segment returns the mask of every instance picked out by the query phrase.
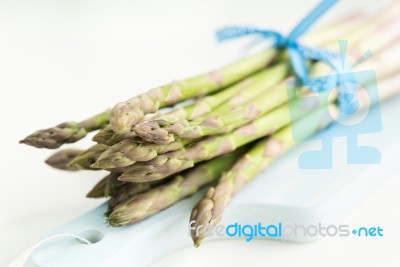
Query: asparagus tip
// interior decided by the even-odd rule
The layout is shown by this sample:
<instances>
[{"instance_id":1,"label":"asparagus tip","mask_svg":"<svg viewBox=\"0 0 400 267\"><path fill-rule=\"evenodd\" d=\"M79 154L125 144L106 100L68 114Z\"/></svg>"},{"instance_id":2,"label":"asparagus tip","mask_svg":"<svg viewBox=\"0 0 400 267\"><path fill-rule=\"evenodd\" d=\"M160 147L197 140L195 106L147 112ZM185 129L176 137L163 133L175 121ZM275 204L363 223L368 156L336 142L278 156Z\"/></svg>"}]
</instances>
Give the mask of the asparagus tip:
<instances>
[{"instance_id":1,"label":"asparagus tip","mask_svg":"<svg viewBox=\"0 0 400 267\"><path fill-rule=\"evenodd\" d=\"M81 127L78 123L74 122L66 122L54 127L40 130L35 132L31 134L25 138L19 141L19 143L41 148L53 149L57 148L66 143L72 143L77 141L81 139L86 136L87 132L85 128Z\"/></svg>"},{"instance_id":2,"label":"asparagus tip","mask_svg":"<svg viewBox=\"0 0 400 267\"><path fill-rule=\"evenodd\" d=\"M197 248L201 245L201 239L195 239L194 242L194 247Z\"/></svg>"},{"instance_id":3,"label":"asparagus tip","mask_svg":"<svg viewBox=\"0 0 400 267\"><path fill-rule=\"evenodd\" d=\"M79 169L74 166L69 163L82 152L81 150L73 149L66 149L55 153L55 154L51 155L46 161L45 159L45 163L54 168L62 170L75 171Z\"/></svg>"}]
</instances>

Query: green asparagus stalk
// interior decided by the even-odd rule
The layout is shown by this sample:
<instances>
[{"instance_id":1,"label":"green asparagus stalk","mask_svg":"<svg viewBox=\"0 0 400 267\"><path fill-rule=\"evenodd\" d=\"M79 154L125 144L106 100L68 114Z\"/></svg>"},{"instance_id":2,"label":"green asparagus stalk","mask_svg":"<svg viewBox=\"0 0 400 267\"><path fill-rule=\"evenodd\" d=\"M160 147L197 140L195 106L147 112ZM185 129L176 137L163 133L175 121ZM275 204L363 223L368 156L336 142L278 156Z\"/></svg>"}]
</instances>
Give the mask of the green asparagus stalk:
<instances>
[{"instance_id":1,"label":"green asparagus stalk","mask_svg":"<svg viewBox=\"0 0 400 267\"><path fill-rule=\"evenodd\" d=\"M275 108L285 103L288 99L284 90L278 90L284 87L280 85L270 90L268 90L254 101L249 102L242 106L240 106L230 112L198 119L193 121L181 120L176 122L158 121L152 121L155 123L149 127L144 127L139 122L139 126L143 129L139 130L135 126L134 128L137 134L146 141L159 144L167 144L181 138L187 138L192 139L229 132L247 123L252 121L258 117L263 115Z\"/></svg>"},{"instance_id":2,"label":"green asparagus stalk","mask_svg":"<svg viewBox=\"0 0 400 267\"><path fill-rule=\"evenodd\" d=\"M121 203L130 199L134 196L148 191L151 189L156 187L161 184L165 182L166 181L160 180L158 181L142 183L125 183L124 185L117 189L108 203L108 208L107 217L115 208L115 207Z\"/></svg>"},{"instance_id":3,"label":"green asparagus stalk","mask_svg":"<svg viewBox=\"0 0 400 267\"><path fill-rule=\"evenodd\" d=\"M227 113L232 109L231 105L224 104L214 110L206 116L202 117L195 121L191 122L185 119L178 121L153 120L140 122L132 128L141 137L147 141L158 143L166 143L174 141L178 136L186 138L197 138L201 136L216 134L233 129L246 122L246 120L252 120L251 116L245 116L245 111L226 114L226 118L221 118L221 114ZM376 27L370 27L365 27L362 31L358 31L356 35L352 37L352 44L361 45L363 41L372 31L376 31ZM398 31L387 34L378 39L386 40L386 44L388 38L384 38L386 35L391 36L391 39L398 37ZM378 51L384 47L385 41L373 47ZM259 103L268 102L268 100L260 99L256 99ZM378 21L384 25L388 20ZM249 87L249 91L264 91L259 88L259 90L252 90ZM266 105L262 105L268 111ZM275 103L278 105L282 103ZM343 30L342 28L339 32Z\"/></svg>"},{"instance_id":4,"label":"green asparagus stalk","mask_svg":"<svg viewBox=\"0 0 400 267\"><path fill-rule=\"evenodd\" d=\"M130 139L127 139L113 146L112 146L103 153L92 167L109 169L129 166L138 161L148 161L160 154L176 150L182 148L194 140L178 139L168 145L159 144L161 145L149 144L142 144ZM267 88L272 84L286 76L287 70L287 64L280 64L271 72L264 72L262 76L258 76L257 82L251 84L257 86L249 86L245 93L240 96L247 95L247 97L241 97L242 100L261 92ZM267 90L270 94L263 98L267 102L259 101L253 106L259 105L265 107L264 110L268 108L265 103L273 103L269 106L275 107L276 105L274 99L286 99L284 91L282 89L279 94L275 94L272 90ZM232 122L232 120L227 120L233 116L229 112L224 121L228 124ZM243 108L240 113L245 115L250 112L245 113ZM160 124L159 120L153 120L153 122ZM246 120L250 120L251 116L246 116ZM220 93L222 93L231 90L230 88ZM271 74L275 75L271 78L269 78ZM251 106L249 109L255 111ZM252 115L259 115L253 112ZM278 105L280 101L275 101ZM192 139L197 137L191 136ZM237 110L234 114L238 114ZM221 128L220 132L224 132ZM158 144L160 142L153 142ZM215 133L219 133L216 130ZM204 135L209 135L210 133ZM199 135L198 137L203 137Z\"/></svg>"},{"instance_id":5,"label":"green asparagus stalk","mask_svg":"<svg viewBox=\"0 0 400 267\"><path fill-rule=\"evenodd\" d=\"M145 155L140 161L146 161L151 159L162 153L178 149L190 143L187 139L182 140L178 139L177 141L166 147L162 145L158 146L149 144L137 144L133 141L125 141L109 150L104 155L102 163L99 161L91 167L102 168L111 168L126 167L138 161L138 157ZM242 124L255 117L248 116L249 111L254 111L257 106L261 107L262 112L254 112L253 114L262 115L272 108L287 101L287 97L284 88L285 84L281 84L282 88L274 88L274 90L267 90L264 97L258 97L245 108L241 108L226 115L221 117L222 125L212 124L220 127L211 128L208 132L203 131L204 135L190 136L193 137L198 137L219 132L230 131L238 125ZM391 55L400 49L400 45L393 45L380 53L376 58L371 67L379 72L378 78L381 79L395 72L400 68ZM160 168L165 168L169 165L175 166L179 170L182 168L190 168L196 162L190 161L181 161L175 158L167 162L165 157L170 155L163 155L155 162L151 162ZM132 168L127 168L127 172L124 172L120 179L147 179L142 174L146 173L146 175L152 172L147 170L150 167L145 164L145 166L132 166ZM286 124L291 122L288 113L287 107L281 107L271 113L266 115L274 118L275 114L280 114L287 113L284 115L277 115L285 117L278 122ZM312 73L319 74L320 70L324 68L322 63L317 63L312 69ZM305 114L303 109L299 109L296 115L301 116ZM264 132L273 131L274 127L271 121L269 129ZM299 105L302 100L298 100L297 104L291 104L292 106ZM205 122L200 126L207 130ZM135 178L126 178L133 176L139 176ZM174 157L176 153L174 153L169 156ZM141 149L135 149L138 145ZM368 81L359 81L365 83ZM304 88L303 91L308 91ZM149 148L154 150L148 150Z\"/></svg>"},{"instance_id":6,"label":"green asparagus stalk","mask_svg":"<svg viewBox=\"0 0 400 267\"><path fill-rule=\"evenodd\" d=\"M301 41L307 44L311 44L316 47L324 46L328 49L337 49L337 40L351 40L351 42L361 40L359 39L364 39L364 41L359 43L358 52L362 53L368 49L377 52L376 45L381 48L381 38L376 38L374 33L378 33L381 34L382 30L386 31L387 26L396 25L398 20L398 14L400 11L400 4L393 2L382 10L371 16L367 16L357 11L353 14L349 14L346 18L341 18L337 21L333 22L326 26L319 29L311 29L308 34L302 37ZM392 31L392 35L396 35L396 31ZM366 41L370 39L371 42ZM330 30L326 30L327 27ZM336 38L332 38L333 35Z\"/></svg>"},{"instance_id":7,"label":"green asparagus stalk","mask_svg":"<svg viewBox=\"0 0 400 267\"><path fill-rule=\"evenodd\" d=\"M88 198L103 198L111 197L109 204L109 209L111 209L118 204L123 201L131 197L136 194L142 193L164 182L165 181L159 181L144 183L130 183L122 182L117 179L121 173L116 172L112 172L100 180L90 191L87 195Z\"/></svg>"},{"instance_id":8,"label":"green asparagus stalk","mask_svg":"<svg viewBox=\"0 0 400 267\"><path fill-rule=\"evenodd\" d=\"M112 109L110 117L110 124L113 130L119 134L124 134L129 132L132 126L141 120L147 114L156 112L159 108L166 107L190 98L201 95L206 95L221 89L243 79L248 76L260 70L270 64L277 57L278 49L270 49L252 56L244 58L218 70L205 74L193 77L182 81L178 81L149 91L147 93L141 94L126 101L118 104Z\"/></svg>"},{"instance_id":9,"label":"green asparagus stalk","mask_svg":"<svg viewBox=\"0 0 400 267\"><path fill-rule=\"evenodd\" d=\"M272 91L272 86L278 83L287 77L290 71L290 67L288 62L283 62L260 72L239 83L234 85L230 88L223 90L198 101L193 104L175 111L170 114L158 116L154 118L142 120L133 126L132 130L139 136L146 141L161 144L173 142L175 139L173 135L168 133L170 128L172 133L175 131L179 132L187 125L189 125L189 121L197 118L201 121L208 117L208 113L218 107L221 102L227 110L233 109L250 100L256 96L267 91ZM191 112L186 111L189 109L195 109L195 115ZM200 114L205 116L199 116Z\"/></svg>"},{"instance_id":10,"label":"green asparagus stalk","mask_svg":"<svg viewBox=\"0 0 400 267\"><path fill-rule=\"evenodd\" d=\"M156 115L154 119L160 120L160 119L172 122L176 120L183 119L193 120L206 114L222 104L225 105L230 103L231 99L235 99L235 105L239 105L244 102L249 100L255 96L255 94L262 92L261 90L253 90L250 88L268 87L277 83L286 77L285 73L289 72L290 67L287 61L287 53L281 53L276 60L282 63L279 63L268 68L260 71L222 90L198 99L193 103L180 108L175 109L165 114ZM260 86L255 86L257 84Z\"/></svg>"},{"instance_id":11,"label":"green asparagus stalk","mask_svg":"<svg viewBox=\"0 0 400 267\"><path fill-rule=\"evenodd\" d=\"M226 99L226 97L231 97L233 93L249 81L242 81L242 86L234 85L234 90L224 90L220 92L209 97L205 97L204 100L196 101L198 103L190 105L182 109L173 110L173 111L167 114L163 114L162 116L156 116L156 119L161 119L169 121L175 121L176 119L183 118L193 119L198 117L218 106L220 103L219 100ZM112 145L126 138L131 138L132 131L129 132L128 136L120 135L116 134L114 131L110 131L110 127L102 130L94 137L94 141L99 143L108 145ZM326 43L326 40L338 39L331 36L341 36L345 30L345 32L349 32L353 27L346 25L347 29L343 29L343 27L337 27L340 29L336 29L337 24L329 27L333 31L325 31L330 33L322 39L321 43ZM240 100L243 99L246 101L247 92L254 92L251 90L246 90L237 96L233 98L230 102L234 104L240 104ZM225 108L226 105L220 105L219 110L217 108L217 112L225 111L229 110L231 108ZM217 98L219 101L215 101L213 96L222 94ZM368 33L368 31L364 31L364 35ZM254 95L250 96L254 98ZM223 104L229 104L228 102Z\"/></svg>"},{"instance_id":12,"label":"green asparagus stalk","mask_svg":"<svg viewBox=\"0 0 400 267\"><path fill-rule=\"evenodd\" d=\"M158 145L145 143L138 143L134 140L130 139L125 139L125 140L109 148L103 153L92 167L108 169L124 167L131 165L137 161L148 161L160 154L180 149L194 140L179 139L167 145L162 144ZM278 81L285 77L288 70L288 63L279 64L270 71L264 71L261 73L254 75L253 82L240 96L234 103L238 104L240 101L250 100L250 98L261 92ZM209 103L213 101L220 102L217 98L227 92L234 89L227 89L213 96L213 95L207 97ZM272 102L271 100L276 98L274 94L269 94L267 102ZM279 98L285 98L282 90ZM238 86L243 87L240 82L238 85L234 85L233 87ZM159 120L151 120L159 124L160 124ZM162 118L168 118L161 115ZM261 105L266 103L261 103ZM234 107L232 103L232 108Z\"/></svg>"},{"instance_id":13,"label":"green asparagus stalk","mask_svg":"<svg viewBox=\"0 0 400 267\"><path fill-rule=\"evenodd\" d=\"M159 154L161 154L180 149L190 142L190 140L181 139L166 145L160 145L152 143L139 143L135 140L130 139L126 139L108 148L103 152L101 153L96 162L91 165L92 168L112 169L117 168L121 168L129 166L135 163L135 162L148 161L154 158Z\"/></svg>"},{"instance_id":14,"label":"green asparagus stalk","mask_svg":"<svg viewBox=\"0 0 400 267\"><path fill-rule=\"evenodd\" d=\"M91 198L97 198L108 197L114 194L118 188L122 187L125 183L117 180L118 176L119 177L120 173L114 173L112 172L106 176L99 181L91 190L86 196L86 197Z\"/></svg>"},{"instance_id":15,"label":"green asparagus stalk","mask_svg":"<svg viewBox=\"0 0 400 267\"><path fill-rule=\"evenodd\" d=\"M108 112L104 112L94 117L100 118L100 121L90 119L81 123L71 122L61 124L55 127L39 131L29 136L23 140L21 140L21 143L25 143L37 147L56 148L65 143L72 143L84 137L86 133L100 128L105 125L108 118ZM385 28L385 25L390 25L390 23L396 22L399 6L400 5L393 5L385 12L385 16L381 14L364 24L357 32L349 30L347 35L353 40L355 39L359 39L364 36L371 35L372 32L377 32L377 29L381 28ZM337 27L335 25L330 27L333 31L325 31L330 33L329 35L337 36L338 34L343 35L343 27ZM233 66L240 67L239 61L237 65L235 62L231 68L226 68L229 70L236 70ZM175 91L172 87L170 84L170 92ZM268 55L267 59L271 60L272 56ZM378 42L378 46L382 47L381 42ZM248 62L252 63L251 56L248 61ZM386 42L388 38L383 38L384 42ZM253 61L257 63L260 61L255 60ZM332 42L332 46L337 44ZM351 25L347 28L352 29ZM196 81L201 80L193 78Z\"/></svg>"},{"instance_id":16,"label":"green asparagus stalk","mask_svg":"<svg viewBox=\"0 0 400 267\"><path fill-rule=\"evenodd\" d=\"M112 112L111 119L111 125L117 133L125 133L130 131L130 128L143 118L144 114L155 112L161 107L167 106L169 102L175 103L188 98L195 96L195 92L202 88L204 86L198 87L191 84L192 79L196 81L200 77L204 78L204 75L187 80L184 86L177 86L175 92L172 97L170 97L171 91L173 91L174 86L173 84L160 88L156 89L150 93L142 95L117 105ZM392 22L397 18L398 10L399 5L395 5L393 9L392 7L387 14L378 16L355 31L351 31L347 34L344 34L350 38L344 38L354 41L360 40L365 37L375 32L379 31L379 28ZM240 60L232 65L234 70L237 66L244 66ZM336 47L337 45L336 41L324 47L329 48ZM235 80L236 81L242 79L251 74L250 72L242 77ZM237 76L235 75L226 75L227 71L223 76L230 76L231 79ZM209 84L209 80L207 79L207 84ZM269 59L273 58L273 56L268 58ZM172 98L174 101L169 101ZM265 60L260 62L267 62ZM253 74L256 71L252 71Z\"/></svg>"},{"instance_id":17,"label":"green asparagus stalk","mask_svg":"<svg viewBox=\"0 0 400 267\"><path fill-rule=\"evenodd\" d=\"M252 90L248 87L263 88L261 87L269 84L273 85L274 81L280 76L289 65L286 61L275 66L259 72L241 81L213 94L198 99L193 103L183 107L174 109L166 114L158 114L152 118L142 120L134 127L144 135L146 130L152 127L153 124L158 124L164 121L173 122L182 119L192 120L206 114L217 107L222 104L229 104L233 107L251 99L256 94L261 92L261 90ZM134 130L122 135L115 133L109 125L100 130L93 138L93 140L100 144L113 145L125 139L130 139L136 135ZM260 86L254 86L258 84Z\"/></svg>"},{"instance_id":18,"label":"green asparagus stalk","mask_svg":"<svg viewBox=\"0 0 400 267\"><path fill-rule=\"evenodd\" d=\"M340 37L326 45L325 48L331 50L337 50L337 40L349 40L351 43L358 42L361 48L364 46L365 42L359 42L362 40L367 41L372 36L377 34L381 35L385 28L392 24L398 24L398 15L400 11L400 3L395 3L390 5L382 11L379 12L360 25L356 30L350 30L340 35ZM368 44L367 48L375 51L376 52L382 44L378 40L378 42L375 41L380 39L376 37L372 42ZM363 50L355 49L354 53L358 54L359 56L366 51ZM375 47L375 43L378 46L378 47ZM306 40L308 37L306 35Z\"/></svg>"},{"instance_id":19,"label":"green asparagus stalk","mask_svg":"<svg viewBox=\"0 0 400 267\"><path fill-rule=\"evenodd\" d=\"M118 179L122 181L137 182L143 182L161 179L180 171L193 167L197 163L202 161L211 159L215 157L232 151L255 140L272 133L288 124L293 120L298 119L313 111L316 107L327 103L319 103L304 105L305 99L297 99L291 108L295 107L299 108L297 112L292 112L293 116L291 117L289 112L288 105L284 105L229 133L222 134L211 136L191 145L175 151L159 155L155 158L147 162L138 162L127 169Z\"/></svg>"},{"instance_id":20,"label":"green asparagus stalk","mask_svg":"<svg viewBox=\"0 0 400 267\"><path fill-rule=\"evenodd\" d=\"M79 169L69 165L70 161L74 159L76 157L83 152L82 150L72 149L65 149L60 151L59 151L49 157L45 162L47 164L52 167L57 169L71 171L75 171Z\"/></svg>"},{"instance_id":21,"label":"green asparagus stalk","mask_svg":"<svg viewBox=\"0 0 400 267\"><path fill-rule=\"evenodd\" d=\"M166 147L164 145L140 144L132 140L127 139L115 145L106 150L92 167L110 169L124 167L131 165L137 161L147 161L155 157L160 154L179 149L191 142L194 140L178 139ZM232 108L241 101L249 100L266 89L269 93L254 105L252 104L247 105L249 110L256 111L252 107L257 105L263 107L264 110L270 109L282 103L287 99L283 90L274 88L268 88L268 86L275 83L287 75L287 64L280 64L276 67L272 69L275 70L271 72L263 71L262 76L258 76L257 82L252 83L242 95L236 100L232 102L231 106ZM227 124L233 123L232 126L225 127L225 131L221 128L218 132L215 128L215 133L228 131L228 127L232 128L239 123L244 124L244 123L235 118L233 118L231 113L228 113L223 120ZM248 121L253 117L245 115L250 113L241 108L240 113L246 122ZM230 88L221 92L220 94L230 90ZM282 101L273 101L276 99L282 99ZM280 93L271 92L277 90ZM252 115L258 115L255 111ZM235 111L234 116L239 112ZM269 106L265 103L270 104ZM155 122L160 123L156 120ZM210 133L204 135L209 135ZM192 136L191 138L196 138Z\"/></svg>"},{"instance_id":22,"label":"green asparagus stalk","mask_svg":"<svg viewBox=\"0 0 400 267\"><path fill-rule=\"evenodd\" d=\"M275 66L252 75L237 83L232 85L225 89L198 99L193 103L183 107L174 109L166 114L158 114L152 118L142 120L134 126L143 134L153 124L161 123L164 121L173 122L182 119L192 120L206 114L217 107L222 104L229 104L233 107L251 99L257 94L261 92L261 90L250 90L249 87L258 88L269 84L273 85L274 81L288 68L288 62L284 62L278 64ZM122 135L115 133L112 129L110 125L100 130L93 138L93 140L100 144L113 145L125 139L130 139L136 135L134 131L131 131Z\"/></svg>"},{"instance_id":23,"label":"green asparagus stalk","mask_svg":"<svg viewBox=\"0 0 400 267\"><path fill-rule=\"evenodd\" d=\"M333 39L337 40L341 37L351 32L353 29L362 27L367 21L367 16L362 10L358 10L345 15L345 17L340 17L337 21L333 21L326 25L322 25L324 26L319 28L317 24L315 28L310 29L307 35L301 38L301 42L307 44L313 44L313 46L318 47L328 43ZM332 38L333 35L336 38Z\"/></svg>"},{"instance_id":24,"label":"green asparagus stalk","mask_svg":"<svg viewBox=\"0 0 400 267\"><path fill-rule=\"evenodd\" d=\"M69 164L71 167L84 170L93 170L94 168L90 166L98 159L98 157L109 147L101 144L97 144L88 149L88 150L84 151L73 159Z\"/></svg>"},{"instance_id":25,"label":"green asparagus stalk","mask_svg":"<svg viewBox=\"0 0 400 267\"><path fill-rule=\"evenodd\" d=\"M121 135L116 134L112 129L110 125L108 125L98 131L93 137L92 140L93 141L97 142L98 144L102 144L110 146L115 144L125 139L125 137Z\"/></svg>"},{"instance_id":26,"label":"green asparagus stalk","mask_svg":"<svg viewBox=\"0 0 400 267\"><path fill-rule=\"evenodd\" d=\"M314 103L311 107L305 108L304 103L308 102L307 98L293 100L296 101L291 104L291 109L296 107L296 111L291 110L290 115L287 103L286 104L266 114L261 116L252 122L236 129L232 132L209 137L189 146L179 150L160 155L150 161L146 162L137 163L128 168L118 179L123 181L142 182L162 179L172 174L185 169L190 168L196 163L201 161L210 159L214 157L231 151L241 146L273 132L304 116L320 105L325 105L328 103ZM400 51L400 45L395 45L381 53L375 58L374 65L379 74L378 78L383 78L397 71L399 67L397 63L393 58L393 52ZM321 97L320 100L329 99ZM333 101L331 97L328 101ZM326 91L324 94L330 93Z\"/></svg>"},{"instance_id":27,"label":"green asparagus stalk","mask_svg":"<svg viewBox=\"0 0 400 267\"><path fill-rule=\"evenodd\" d=\"M142 120L132 128L133 131L123 135L116 134L109 126L101 130L92 140L102 144L113 145L124 139L130 139L136 135L135 131L139 133L142 139L148 141L154 140L154 135L152 130L156 127L161 128L163 124L177 121L181 119L186 119L191 120L206 114L222 104L233 108L251 99L262 92L267 88L273 85L283 79L288 71L289 66L287 62L284 62L272 67L250 76L242 81L216 93L207 96L197 100L192 104L171 111L165 114L159 114L152 118ZM160 141L155 143L166 143L173 142L173 138L166 137L159 137ZM168 140L161 140L163 138Z\"/></svg>"},{"instance_id":28,"label":"green asparagus stalk","mask_svg":"<svg viewBox=\"0 0 400 267\"><path fill-rule=\"evenodd\" d=\"M224 209L234 194L244 186L254 175L268 167L271 162L278 156L286 151L295 144L292 135L290 126L288 126L270 138L266 138L260 141L248 152L237 161L232 169L226 173L215 188L209 190L205 197L199 203L194 209L190 218L195 220L196 226L217 223ZM181 199L177 193L188 187L182 184L178 187L182 178L178 175L165 185L151 190L143 194L137 195L115 207L108 220L111 225L118 226L137 222L157 212ZM317 110L296 123L301 126L302 132L297 134L297 138L306 138L318 130L327 126L332 120L337 118L337 109L335 105L331 105L329 109L323 108ZM209 164L217 167L221 165L220 158L215 158L190 171L190 176L186 175L184 180L186 185L190 185L195 190L191 190L189 195L194 193L202 186L219 177L214 175L214 179L208 180L208 176L201 172L196 174L200 167L206 172L214 169ZM400 92L398 84L400 76L396 76L388 81L386 80L381 84L380 99L386 99ZM204 235L200 230L198 236L195 231L193 231L195 244L197 247ZM369 100L360 98L361 109L369 104ZM330 116L327 115L326 110L331 110ZM196 181L196 185L191 183Z\"/></svg>"},{"instance_id":29,"label":"green asparagus stalk","mask_svg":"<svg viewBox=\"0 0 400 267\"><path fill-rule=\"evenodd\" d=\"M215 227L221 219L222 214L225 209L235 194L240 190L258 174L268 168L270 164L282 154L291 149L296 143L292 137L292 128L290 125L275 134L258 142L255 146L239 159L229 171L223 174L216 186L210 187L204 195L193 208L190 218L190 222L193 227L191 234L195 246L198 247L202 240L207 236L203 229L209 229ZM338 119L339 112L336 105L330 105L328 109L331 111L330 115L324 114L322 109L296 122L296 140L303 140L334 122ZM360 90L357 91L357 99L359 99L359 110L362 110L381 101L385 100L400 94L400 76L396 75L385 79L379 84L380 90L378 99L366 99Z\"/></svg>"},{"instance_id":30,"label":"green asparagus stalk","mask_svg":"<svg viewBox=\"0 0 400 267\"><path fill-rule=\"evenodd\" d=\"M40 130L28 136L24 139L19 142L22 143L39 148L43 148L54 149L59 147L64 144L69 143L73 143L85 137L87 133L92 131L97 130L107 125L110 112L108 109L107 111L99 114L81 122L66 122L59 125L55 127Z\"/></svg>"},{"instance_id":31,"label":"green asparagus stalk","mask_svg":"<svg viewBox=\"0 0 400 267\"><path fill-rule=\"evenodd\" d=\"M119 188L125 184L125 183L118 180L120 173L116 172L111 172L107 177L107 178L104 190L104 197L109 197L113 195L116 191Z\"/></svg>"},{"instance_id":32,"label":"green asparagus stalk","mask_svg":"<svg viewBox=\"0 0 400 267\"><path fill-rule=\"evenodd\" d=\"M104 177L87 193L86 197L89 198L103 198L104 196L105 187L107 182L107 177Z\"/></svg>"},{"instance_id":33,"label":"green asparagus stalk","mask_svg":"<svg viewBox=\"0 0 400 267\"><path fill-rule=\"evenodd\" d=\"M120 226L137 222L142 220L170 206L180 200L197 192L202 187L217 179L222 173L230 168L236 160L247 148L244 147L233 152L214 159L204 163L200 164L193 169L184 174L173 177L171 181L154 188L141 194L137 194L130 198L123 201L113 209L108 218L108 223L112 226Z\"/></svg>"},{"instance_id":34,"label":"green asparagus stalk","mask_svg":"<svg viewBox=\"0 0 400 267\"><path fill-rule=\"evenodd\" d=\"M294 146L296 142L293 139L291 126L287 126L270 137L265 138L260 141L251 149L240 158L229 171L223 174L216 186L210 187L201 200L195 206L192 211L190 218L191 224L193 228L191 232L192 238L196 247L200 245L201 240L205 237L204 229L209 229L216 226L220 220L222 213L234 195L250 181L258 173L266 168L276 159L282 154ZM321 122L320 118L331 118L327 113L324 117L322 113L327 112L324 107L300 120L295 123L302 124L301 128L302 132L297 133L299 138L304 138L314 133L323 126ZM324 124L328 121L324 121Z\"/></svg>"}]
</instances>

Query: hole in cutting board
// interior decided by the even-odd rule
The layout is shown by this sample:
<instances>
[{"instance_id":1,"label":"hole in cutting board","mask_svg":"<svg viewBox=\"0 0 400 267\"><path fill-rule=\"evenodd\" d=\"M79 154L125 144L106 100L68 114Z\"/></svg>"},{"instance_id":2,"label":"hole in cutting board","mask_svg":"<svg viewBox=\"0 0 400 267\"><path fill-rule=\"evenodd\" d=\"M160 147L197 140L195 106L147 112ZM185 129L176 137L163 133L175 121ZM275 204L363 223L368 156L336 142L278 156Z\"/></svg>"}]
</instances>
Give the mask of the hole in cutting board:
<instances>
[{"instance_id":1,"label":"hole in cutting board","mask_svg":"<svg viewBox=\"0 0 400 267\"><path fill-rule=\"evenodd\" d=\"M79 237L83 238L87 240L92 244L94 244L100 241L104 238L104 234L101 232L97 230L92 229L83 232L79 234ZM80 242L85 244L87 244L82 241L78 239L79 243Z\"/></svg>"}]
</instances>

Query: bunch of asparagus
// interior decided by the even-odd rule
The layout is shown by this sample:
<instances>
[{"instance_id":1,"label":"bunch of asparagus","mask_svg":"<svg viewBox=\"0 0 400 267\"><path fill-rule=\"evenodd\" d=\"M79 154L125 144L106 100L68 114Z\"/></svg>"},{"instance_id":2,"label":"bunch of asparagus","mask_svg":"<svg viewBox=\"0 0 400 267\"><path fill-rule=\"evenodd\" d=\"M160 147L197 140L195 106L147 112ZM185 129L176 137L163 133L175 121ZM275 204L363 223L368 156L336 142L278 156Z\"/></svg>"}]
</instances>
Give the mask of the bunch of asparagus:
<instances>
[{"instance_id":1,"label":"bunch of asparagus","mask_svg":"<svg viewBox=\"0 0 400 267\"><path fill-rule=\"evenodd\" d=\"M202 187L213 184L193 209L189 220L195 220L195 226L216 225L232 197L260 172L264 170L278 157L296 144L292 136L292 126L300 126L302 137L306 138L330 124L340 116L337 106L338 94L331 94L311 103L307 97L310 91L306 87L299 88L297 94L288 95L285 88L288 80L295 78L286 51L280 48L272 48L237 61L216 71L175 82L156 88L118 104L113 108L81 122L67 122L51 128L37 131L20 142L36 147L54 149L68 143L73 143L83 138L90 132L99 130L93 138L95 144L86 150L62 149L46 160L50 166L67 171L86 170L106 170L110 173L98 182L86 196L93 198L108 197L107 223L112 226L122 226L140 221L199 191ZM399 92L398 78L395 74L400 67L392 55L400 52L400 46L396 41L399 32L394 31L389 34L379 31L380 28L395 24L399 9L397 5L371 18L349 16L328 27L310 34L304 39L326 48L332 48L340 37L350 39L352 48L350 54L356 56L361 45L373 35L382 42L371 42L371 47L376 55L368 67L376 70L380 82L380 98L384 99ZM324 63L309 61L308 65L312 76L327 74L328 67ZM199 245L206 234L200 230L191 234L195 244ZM365 107L367 102L360 91L356 92L360 108ZM359 81L366 85L372 81Z\"/></svg>"}]
</instances>

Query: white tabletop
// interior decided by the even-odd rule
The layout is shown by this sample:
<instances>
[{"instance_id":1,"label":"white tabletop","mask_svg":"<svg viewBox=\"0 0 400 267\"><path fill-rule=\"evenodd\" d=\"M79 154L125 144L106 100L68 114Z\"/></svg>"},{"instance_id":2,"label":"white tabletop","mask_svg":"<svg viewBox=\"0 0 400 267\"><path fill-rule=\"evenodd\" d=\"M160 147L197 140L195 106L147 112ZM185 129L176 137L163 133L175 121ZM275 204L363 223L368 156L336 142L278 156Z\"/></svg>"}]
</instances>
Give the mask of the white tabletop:
<instances>
[{"instance_id":1,"label":"white tabletop","mask_svg":"<svg viewBox=\"0 0 400 267\"><path fill-rule=\"evenodd\" d=\"M287 31L318 1L263 1L259 0L235 1L185 1L181 0L163 1L34 1L0 1L0 81L2 100L3 127L0 133L2 142L2 158L3 190L0 203L1 207L0 236L3 247L0 256L0 265L5 265L21 251L38 241L41 236L53 228L99 205L103 201L87 199L83 197L104 174L90 172L68 173L55 170L45 165L42 161L53 152L18 145L18 141L33 130L54 125L62 121L82 119L139 92L157 85L211 69L240 56L239 50L246 42L239 41L232 44L217 45L211 33L217 28L229 24L259 25ZM384 226L388 234L379 241L341 239L325 240L305 245L296 245L269 241L245 243L236 241L210 243L197 250L187 249L172 255L155 266L187 266L189 262L195 266L206 263L227 261L231 266L241 266L248 261L257 266L264 266L268 263L284 266L300 265L319 266L321 258L333 266L345 263L369 266L399 266L398 246L400 217L397 211L399 180L398 175L391 178L363 203L356 212L345 222L357 224L379 224ZM352 8L371 10L380 6L372 1L342 1L322 20L327 21ZM90 142L85 139L74 147L86 147Z\"/></svg>"}]
</instances>

